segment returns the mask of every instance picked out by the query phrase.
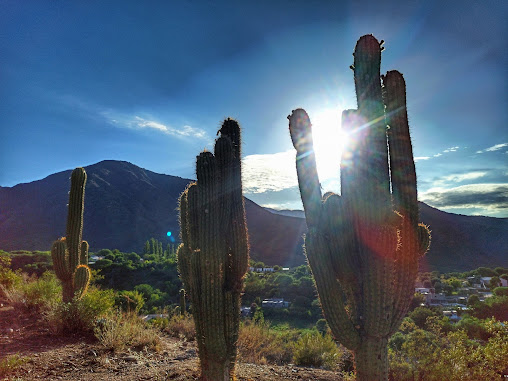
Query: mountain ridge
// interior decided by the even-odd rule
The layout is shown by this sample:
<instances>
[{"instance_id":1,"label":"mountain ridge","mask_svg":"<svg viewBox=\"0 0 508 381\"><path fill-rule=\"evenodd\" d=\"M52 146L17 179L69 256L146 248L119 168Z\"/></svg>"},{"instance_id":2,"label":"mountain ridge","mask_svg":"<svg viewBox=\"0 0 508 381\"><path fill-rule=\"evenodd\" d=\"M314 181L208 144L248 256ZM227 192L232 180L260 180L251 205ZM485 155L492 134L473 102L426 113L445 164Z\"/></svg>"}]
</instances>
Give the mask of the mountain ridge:
<instances>
[{"instance_id":1,"label":"mountain ridge","mask_svg":"<svg viewBox=\"0 0 508 381\"><path fill-rule=\"evenodd\" d=\"M192 180L154 172L125 161L105 160L85 167L88 177L85 196L84 239L88 240L92 251L106 248L140 252L146 240L153 237L165 242L174 242L179 232L177 207L179 195ZM9 187L0 187L0 250L49 250L53 241L65 233L70 169L52 174L42 179ZM420 202L421 220L430 226L433 233L431 249L422 262L422 269L449 271L465 270L481 266L508 266L508 234L508 218L457 215L444 212ZM258 205L246 198L245 201L251 248L251 257L271 265L295 266L305 263L302 246L306 228L305 219L298 216L288 216ZM291 211L301 215L304 211ZM167 237L167 232L172 232L171 237Z\"/></svg>"}]
</instances>

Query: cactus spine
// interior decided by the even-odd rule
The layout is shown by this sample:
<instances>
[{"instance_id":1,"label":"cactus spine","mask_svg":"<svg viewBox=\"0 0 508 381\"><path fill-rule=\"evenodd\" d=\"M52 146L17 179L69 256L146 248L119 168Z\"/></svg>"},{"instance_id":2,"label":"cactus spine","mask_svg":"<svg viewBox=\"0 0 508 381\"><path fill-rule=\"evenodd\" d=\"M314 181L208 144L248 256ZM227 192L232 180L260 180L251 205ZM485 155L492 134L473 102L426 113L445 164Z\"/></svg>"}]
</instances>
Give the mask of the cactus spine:
<instances>
[{"instance_id":1,"label":"cactus spine","mask_svg":"<svg viewBox=\"0 0 508 381\"><path fill-rule=\"evenodd\" d=\"M69 195L68 215L67 219L66 236L54 242L51 249L54 270L57 276L61 280L63 291L63 302L68 303L76 296L80 299L87 290L91 276L91 269L87 266L88 260L88 242L82 241L83 219L85 186L87 177L84 168L77 168L72 172L71 179L71 187Z\"/></svg>"},{"instance_id":2,"label":"cactus spine","mask_svg":"<svg viewBox=\"0 0 508 381\"><path fill-rule=\"evenodd\" d=\"M288 117L291 136L297 152L297 170L300 190L308 227L305 243L306 254L313 273L324 314L336 338L354 353L358 381L388 380L387 339L397 330L408 309L413 293L419 258L429 249L430 233L426 226L418 223L416 176L408 125L404 79L398 71L391 71L380 78L381 46L371 34L360 38L355 49L353 66L358 109L343 111L342 124L351 139L349 145L344 151L341 162L341 196L328 193L322 198L313 149L310 118L303 109L296 110Z\"/></svg>"},{"instance_id":3,"label":"cactus spine","mask_svg":"<svg viewBox=\"0 0 508 381\"><path fill-rule=\"evenodd\" d=\"M182 243L177 252L179 269L185 290L189 293L196 328L199 357L201 364L201 379L213 381L233 379L235 365L240 313L240 295L243 285L243 280L248 264L248 240L241 180L240 128L237 121L227 118L219 131L220 136L215 143L215 155L210 152L202 152L197 158L196 168L197 182L190 185L180 197L180 223Z\"/></svg>"}]
</instances>

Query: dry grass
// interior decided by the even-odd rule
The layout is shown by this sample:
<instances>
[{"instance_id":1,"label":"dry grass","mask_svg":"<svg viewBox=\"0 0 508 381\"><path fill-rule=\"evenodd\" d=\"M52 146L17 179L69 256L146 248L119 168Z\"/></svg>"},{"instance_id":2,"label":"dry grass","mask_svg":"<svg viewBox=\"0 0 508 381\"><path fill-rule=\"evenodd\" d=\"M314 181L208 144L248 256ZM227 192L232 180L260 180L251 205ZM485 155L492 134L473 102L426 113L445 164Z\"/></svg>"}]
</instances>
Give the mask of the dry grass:
<instances>
[{"instance_id":1,"label":"dry grass","mask_svg":"<svg viewBox=\"0 0 508 381\"><path fill-rule=\"evenodd\" d=\"M138 350L150 350L159 351L161 348L161 340L154 328L148 326L136 315L132 313L122 313L118 312L118 314L109 316L101 320L95 329L95 335L99 341L105 348L116 352L131 348Z\"/></svg>"},{"instance_id":2,"label":"dry grass","mask_svg":"<svg viewBox=\"0 0 508 381\"><path fill-rule=\"evenodd\" d=\"M196 333L193 319L189 314L183 316L176 314L165 320L163 328L163 331L170 335L170 336L182 339L182 340L191 341L195 340Z\"/></svg>"},{"instance_id":3,"label":"dry grass","mask_svg":"<svg viewBox=\"0 0 508 381\"><path fill-rule=\"evenodd\" d=\"M238 352L240 361L263 365L267 363L283 364L291 361L293 355L291 343L294 339L292 332L286 332L282 333L271 330L268 324L259 324L248 321L240 325L238 344Z\"/></svg>"}]
</instances>

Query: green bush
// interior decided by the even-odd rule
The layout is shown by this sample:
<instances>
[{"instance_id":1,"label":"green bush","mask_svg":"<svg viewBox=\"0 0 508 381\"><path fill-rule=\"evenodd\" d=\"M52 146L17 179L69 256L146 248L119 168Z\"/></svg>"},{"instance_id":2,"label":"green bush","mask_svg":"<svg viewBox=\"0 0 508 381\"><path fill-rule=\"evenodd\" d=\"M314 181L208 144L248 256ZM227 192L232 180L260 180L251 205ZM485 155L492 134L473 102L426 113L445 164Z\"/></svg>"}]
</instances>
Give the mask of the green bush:
<instances>
[{"instance_id":1,"label":"green bush","mask_svg":"<svg viewBox=\"0 0 508 381\"><path fill-rule=\"evenodd\" d=\"M138 314L142 307L144 306L145 302L142 294L137 291L120 291L115 298L115 305L121 308L122 312L133 312Z\"/></svg>"},{"instance_id":2,"label":"green bush","mask_svg":"<svg viewBox=\"0 0 508 381\"><path fill-rule=\"evenodd\" d=\"M499 296L508 296L508 287L496 287L493 291L494 295Z\"/></svg>"},{"instance_id":3,"label":"green bush","mask_svg":"<svg viewBox=\"0 0 508 381\"><path fill-rule=\"evenodd\" d=\"M339 352L336 344L330 335L322 336L318 331L313 331L304 335L295 343L294 350L294 363L297 365L318 367L328 369L336 369L339 364Z\"/></svg>"},{"instance_id":4,"label":"green bush","mask_svg":"<svg viewBox=\"0 0 508 381\"><path fill-rule=\"evenodd\" d=\"M98 321L112 311L115 303L115 293L111 290L100 290L91 286L87 293L80 299L75 299L69 303L60 303L46 315L47 320L54 331L60 333L92 333Z\"/></svg>"},{"instance_id":5,"label":"green bush","mask_svg":"<svg viewBox=\"0 0 508 381\"><path fill-rule=\"evenodd\" d=\"M61 286L53 272L46 272L39 278L30 277L26 279L19 275L19 279L8 288L3 288L4 294L14 307L26 310L45 312L52 309L54 305L60 302L61 298Z\"/></svg>"},{"instance_id":6,"label":"green bush","mask_svg":"<svg viewBox=\"0 0 508 381\"><path fill-rule=\"evenodd\" d=\"M419 328L424 328L427 318L433 316L438 316L440 315L436 312L426 307L418 307L408 315L414 322Z\"/></svg>"}]
</instances>

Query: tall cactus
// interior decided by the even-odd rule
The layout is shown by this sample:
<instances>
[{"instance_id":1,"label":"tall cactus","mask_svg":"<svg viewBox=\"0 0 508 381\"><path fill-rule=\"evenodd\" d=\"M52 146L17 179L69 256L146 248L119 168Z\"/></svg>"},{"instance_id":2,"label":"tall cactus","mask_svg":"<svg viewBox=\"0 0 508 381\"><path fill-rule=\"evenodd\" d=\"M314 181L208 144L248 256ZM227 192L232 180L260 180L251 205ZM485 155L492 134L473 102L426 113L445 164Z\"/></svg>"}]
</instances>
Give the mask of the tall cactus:
<instances>
[{"instance_id":1,"label":"tall cactus","mask_svg":"<svg viewBox=\"0 0 508 381\"><path fill-rule=\"evenodd\" d=\"M243 280L248 264L248 240L241 180L240 128L237 121L227 118L219 131L220 136L215 143L215 155L210 152L202 152L197 158L196 168L197 182L190 185L180 197L180 223L182 243L178 249L178 266L185 289L190 297L196 329L202 380L216 381L233 379L237 352L236 347L238 336L240 312L240 295L243 285Z\"/></svg>"},{"instance_id":2,"label":"tall cactus","mask_svg":"<svg viewBox=\"0 0 508 381\"><path fill-rule=\"evenodd\" d=\"M349 135L350 143L343 153L341 163L341 196L329 192L322 198L313 149L310 118L303 109L294 110L289 117L289 127L293 143L297 151L296 163L300 190L308 227L305 243L306 254L313 273L324 314L336 339L354 352L358 381L388 380L387 341L398 328L408 309L413 294L419 259L427 250L430 244L430 233L426 226L418 223L416 176L408 125L404 79L398 71L391 71L380 78L381 46L371 34L360 38L355 49L353 66L358 109L343 111L342 127Z\"/></svg>"},{"instance_id":3,"label":"tall cactus","mask_svg":"<svg viewBox=\"0 0 508 381\"><path fill-rule=\"evenodd\" d=\"M69 195L68 215L67 219L66 236L54 242L51 250L54 270L57 276L61 281L63 290L63 302L68 303L76 296L80 299L87 290L91 276L91 269L87 266L88 260L88 242L82 241L83 219L85 186L87 176L84 168L77 168L72 172L71 179L71 187Z\"/></svg>"}]
</instances>

